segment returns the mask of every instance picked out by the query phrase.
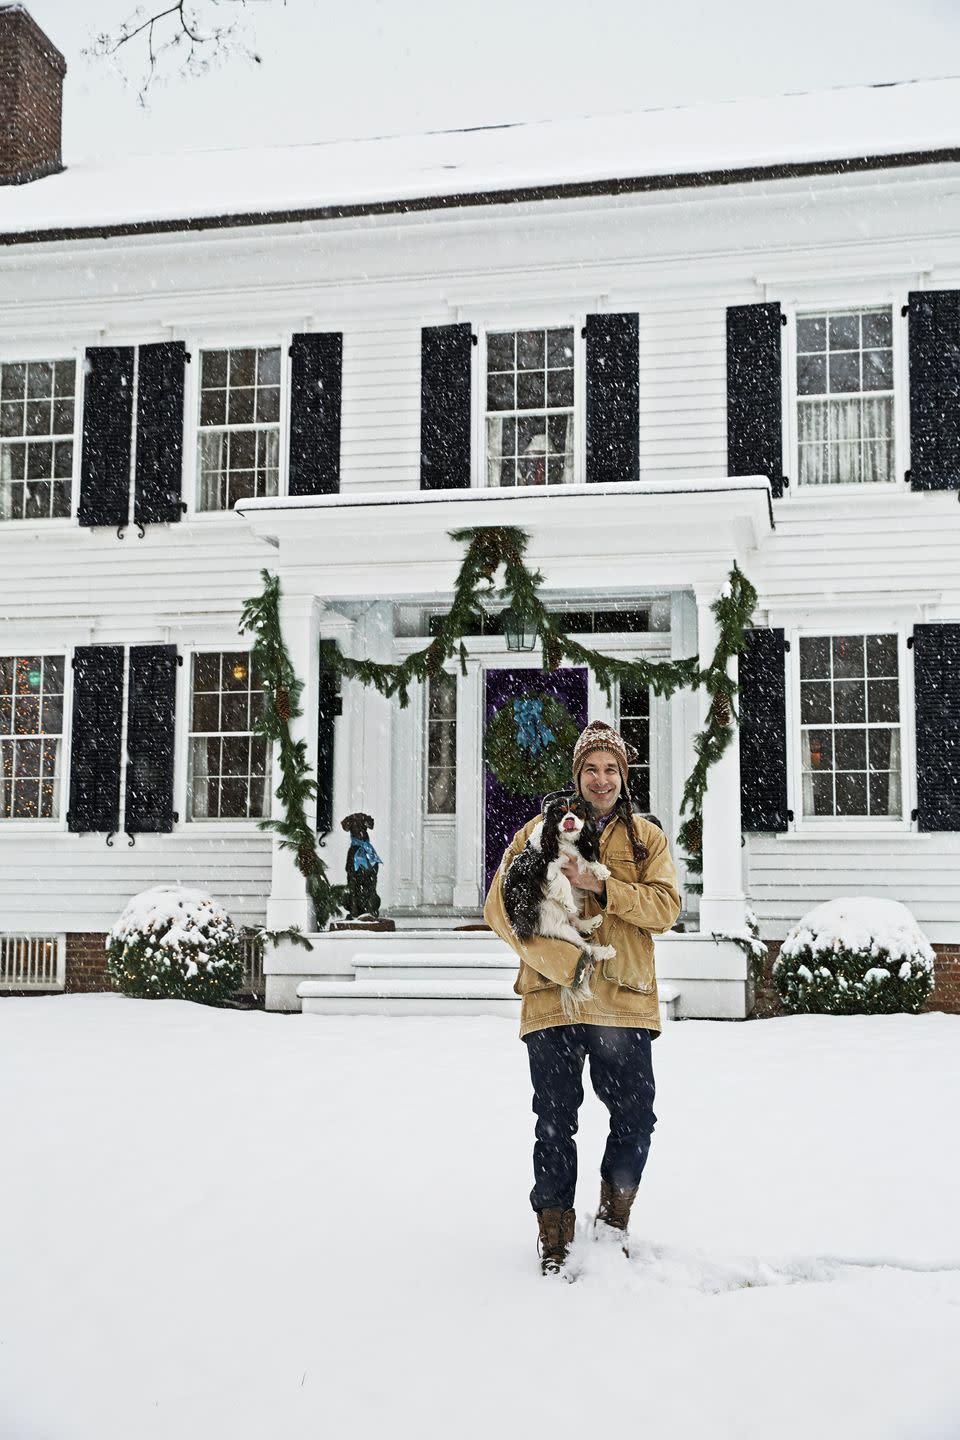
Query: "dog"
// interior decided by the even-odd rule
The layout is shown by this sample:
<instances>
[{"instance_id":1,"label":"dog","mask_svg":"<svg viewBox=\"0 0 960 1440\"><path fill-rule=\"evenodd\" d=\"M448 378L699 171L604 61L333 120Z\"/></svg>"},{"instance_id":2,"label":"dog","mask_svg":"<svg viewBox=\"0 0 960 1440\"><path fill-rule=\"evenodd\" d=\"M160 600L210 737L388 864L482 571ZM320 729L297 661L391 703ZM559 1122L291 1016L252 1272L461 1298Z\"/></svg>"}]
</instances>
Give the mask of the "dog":
<instances>
[{"instance_id":1,"label":"dog","mask_svg":"<svg viewBox=\"0 0 960 1440\"><path fill-rule=\"evenodd\" d=\"M373 817L363 812L355 812L341 820L341 828L350 834L351 840L346 862L346 873L348 897L347 912L351 919L378 917L381 903L377 890L377 877L381 861L369 840L369 831L375 826Z\"/></svg>"},{"instance_id":2,"label":"dog","mask_svg":"<svg viewBox=\"0 0 960 1440\"><path fill-rule=\"evenodd\" d=\"M560 986L562 1007L568 1019L574 1019L584 1001L593 997L590 982L596 964L615 955L613 946L591 944L587 939L603 922L602 914L586 919L581 915L584 892L571 884L560 867L572 858L581 870L606 883L611 871L599 861L599 836L586 803L577 796L560 791L544 798L541 818L518 856L510 863L503 880L503 902L511 926L520 941L538 937L563 939L578 946L581 952L573 987Z\"/></svg>"}]
</instances>

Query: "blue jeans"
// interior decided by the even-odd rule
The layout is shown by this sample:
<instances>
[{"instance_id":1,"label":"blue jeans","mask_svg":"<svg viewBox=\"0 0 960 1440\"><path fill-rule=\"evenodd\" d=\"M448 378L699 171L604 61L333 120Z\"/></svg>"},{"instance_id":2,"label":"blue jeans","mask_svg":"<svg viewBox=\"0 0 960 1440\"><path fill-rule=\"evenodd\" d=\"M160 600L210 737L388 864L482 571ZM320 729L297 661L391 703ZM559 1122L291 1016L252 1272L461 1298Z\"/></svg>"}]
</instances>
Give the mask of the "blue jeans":
<instances>
[{"instance_id":1,"label":"blue jeans","mask_svg":"<svg viewBox=\"0 0 960 1440\"><path fill-rule=\"evenodd\" d=\"M644 1029L571 1024L531 1032L525 1036L534 1091L532 1108L537 1117L533 1162L535 1182L530 1198L534 1210L573 1208L576 1186L578 1112L584 1097L582 1078L585 1057L590 1056L590 1077L595 1093L610 1113L610 1129L600 1169L601 1177L621 1190L636 1187L645 1167L656 1118L653 1109L655 1089L651 1057L651 1033Z\"/></svg>"}]
</instances>

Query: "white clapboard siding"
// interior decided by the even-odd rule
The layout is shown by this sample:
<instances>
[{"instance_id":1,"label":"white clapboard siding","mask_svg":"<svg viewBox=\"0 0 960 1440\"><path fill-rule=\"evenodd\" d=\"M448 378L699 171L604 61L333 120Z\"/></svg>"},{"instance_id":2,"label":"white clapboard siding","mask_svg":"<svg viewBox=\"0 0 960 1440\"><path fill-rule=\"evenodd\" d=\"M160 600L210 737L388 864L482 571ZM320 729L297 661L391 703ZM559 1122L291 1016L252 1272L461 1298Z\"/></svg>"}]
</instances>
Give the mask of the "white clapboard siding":
<instances>
[{"instance_id":1,"label":"white clapboard siding","mask_svg":"<svg viewBox=\"0 0 960 1440\"><path fill-rule=\"evenodd\" d=\"M674 308L639 306L640 386L640 470L642 479L681 479L726 474L725 309L730 300L723 293L700 297L697 304L677 304Z\"/></svg>"},{"instance_id":2,"label":"white clapboard siding","mask_svg":"<svg viewBox=\"0 0 960 1440\"><path fill-rule=\"evenodd\" d=\"M391 318L391 329L371 322L366 329L356 323L345 329L341 423L341 484L342 490L415 488L419 483L420 445L420 325L415 314Z\"/></svg>"},{"instance_id":3,"label":"white clapboard siding","mask_svg":"<svg viewBox=\"0 0 960 1440\"><path fill-rule=\"evenodd\" d=\"M263 923L270 879L271 841L265 834L198 837L180 832L168 835L138 836L134 846L120 833L108 848L105 835L30 834L22 826L15 837L0 835L4 863L0 869L0 930L107 930L133 895L158 884L182 884L206 889L219 899L234 919L244 923Z\"/></svg>"},{"instance_id":4,"label":"white clapboard siding","mask_svg":"<svg viewBox=\"0 0 960 1440\"><path fill-rule=\"evenodd\" d=\"M876 837L844 835L811 838L750 835L747 844L747 886L751 901L761 921L795 923L807 910L829 899L855 895L879 896L897 900L909 907L921 925L957 924L957 876L960 872L960 835L943 834Z\"/></svg>"}]
</instances>

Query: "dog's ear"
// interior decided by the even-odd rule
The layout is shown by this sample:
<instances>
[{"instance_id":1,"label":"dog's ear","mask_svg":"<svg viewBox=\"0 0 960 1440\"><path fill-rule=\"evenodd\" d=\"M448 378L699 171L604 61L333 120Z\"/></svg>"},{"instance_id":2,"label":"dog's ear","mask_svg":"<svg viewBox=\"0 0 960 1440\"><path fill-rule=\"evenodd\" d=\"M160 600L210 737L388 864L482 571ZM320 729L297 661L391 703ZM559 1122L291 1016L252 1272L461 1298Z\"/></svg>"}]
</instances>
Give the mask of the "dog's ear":
<instances>
[{"instance_id":1,"label":"dog's ear","mask_svg":"<svg viewBox=\"0 0 960 1440\"><path fill-rule=\"evenodd\" d=\"M362 821L366 829L370 830L370 829L374 828L374 817L363 813L362 817Z\"/></svg>"},{"instance_id":2,"label":"dog's ear","mask_svg":"<svg viewBox=\"0 0 960 1440\"><path fill-rule=\"evenodd\" d=\"M548 864L559 858L559 826L557 813L547 813L542 828L540 848L542 857Z\"/></svg>"}]
</instances>

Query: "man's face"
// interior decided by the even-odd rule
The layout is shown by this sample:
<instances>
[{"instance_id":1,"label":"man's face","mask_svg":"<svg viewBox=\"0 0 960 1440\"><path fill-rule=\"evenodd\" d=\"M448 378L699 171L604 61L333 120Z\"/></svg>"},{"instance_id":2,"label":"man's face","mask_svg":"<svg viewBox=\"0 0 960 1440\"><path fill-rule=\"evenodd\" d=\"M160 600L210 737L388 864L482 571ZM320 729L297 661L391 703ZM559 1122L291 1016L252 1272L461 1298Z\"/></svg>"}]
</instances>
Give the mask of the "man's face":
<instances>
[{"instance_id":1,"label":"man's face","mask_svg":"<svg viewBox=\"0 0 960 1440\"><path fill-rule=\"evenodd\" d=\"M622 791L621 773L615 756L611 751L599 750L590 753L581 769L579 782L581 793L598 815L608 814L614 807Z\"/></svg>"}]
</instances>

